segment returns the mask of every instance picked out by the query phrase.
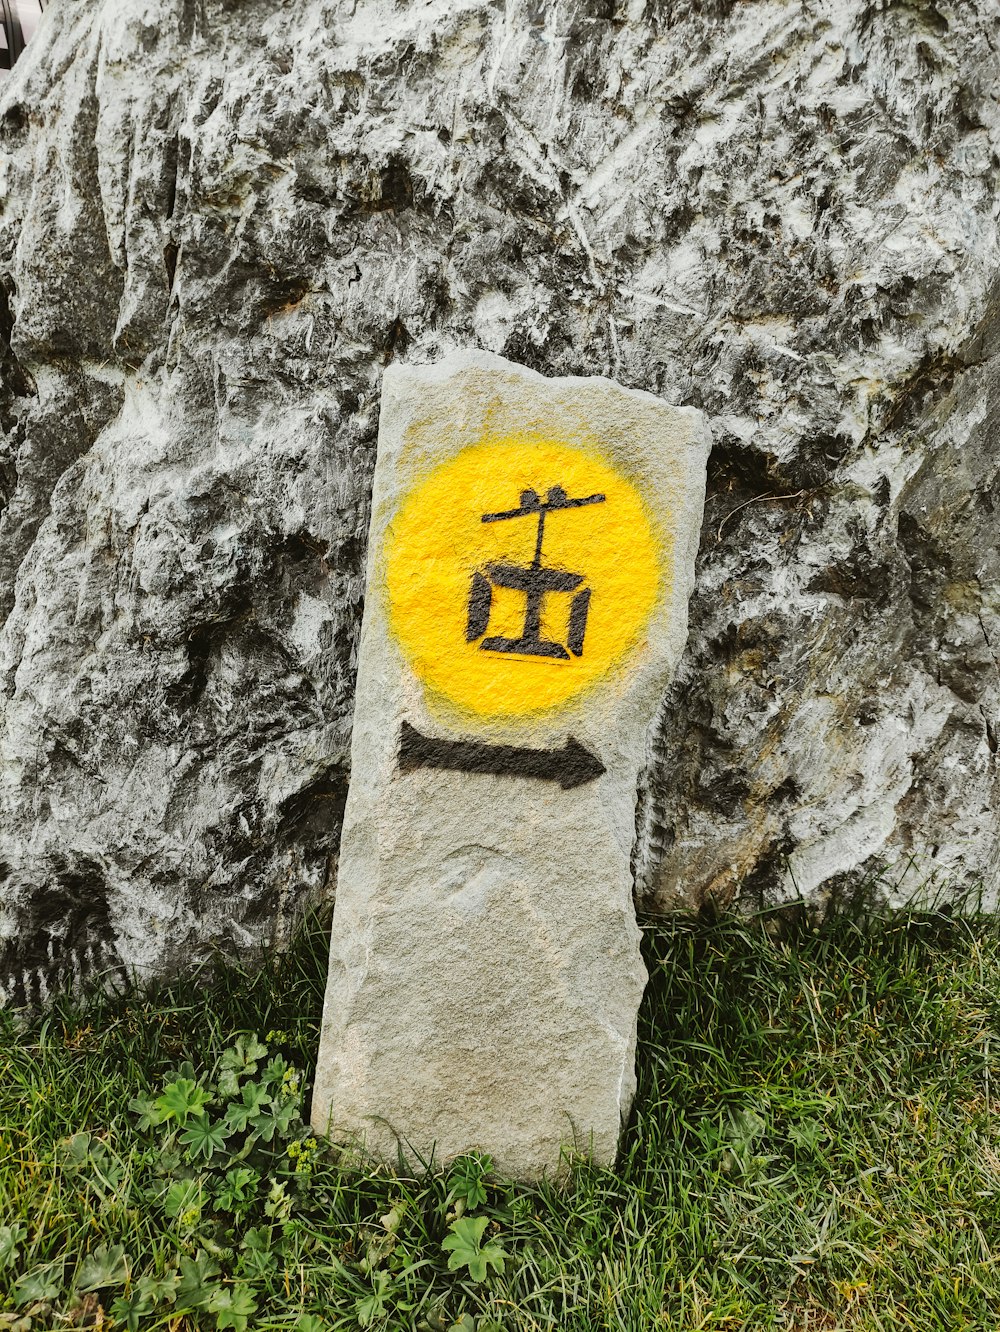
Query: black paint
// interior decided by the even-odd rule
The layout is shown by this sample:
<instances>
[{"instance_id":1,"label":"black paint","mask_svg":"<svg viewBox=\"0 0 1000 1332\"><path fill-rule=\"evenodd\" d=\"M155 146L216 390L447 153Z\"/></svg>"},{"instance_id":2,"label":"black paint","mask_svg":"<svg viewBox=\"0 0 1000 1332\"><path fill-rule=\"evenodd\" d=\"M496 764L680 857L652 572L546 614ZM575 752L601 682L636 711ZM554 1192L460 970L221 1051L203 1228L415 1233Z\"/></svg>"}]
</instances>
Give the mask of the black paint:
<instances>
[{"instance_id":1,"label":"black paint","mask_svg":"<svg viewBox=\"0 0 1000 1332\"><path fill-rule=\"evenodd\" d=\"M534 566L524 567L502 564L492 564L486 567L490 583L495 587L502 587L524 592L526 596L525 622L521 637L514 638L498 635L486 638L480 645L481 650L542 656L565 660L569 660L569 654L561 644L541 637L541 610L543 597L549 592L572 592L583 582L582 576Z\"/></svg>"},{"instance_id":2,"label":"black paint","mask_svg":"<svg viewBox=\"0 0 1000 1332\"><path fill-rule=\"evenodd\" d=\"M540 526L547 512L559 509L577 508L604 502L606 497L601 493L582 498L570 499L562 486L556 486L549 489L546 500L542 501L533 488L521 492L519 508L482 515L482 522L489 523L507 520L531 514L539 514ZM540 561L540 541L536 550L536 561Z\"/></svg>"},{"instance_id":3,"label":"black paint","mask_svg":"<svg viewBox=\"0 0 1000 1332\"><path fill-rule=\"evenodd\" d=\"M484 635L488 627L492 603L492 586L489 580L481 573L477 571L473 575L468 608L466 641L471 643Z\"/></svg>"},{"instance_id":4,"label":"black paint","mask_svg":"<svg viewBox=\"0 0 1000 1332\"><path fill-rule=\"evenodd\" d=\"M565 790L585 784L599 777L606 771L599 759L570 736L560 749L542 750L472 741L452 741L425 736L409 723L404 721L400 733L399 771L409 772L426 767L502 776L523 777L556 782Z\"/></svg>"},{"instance_id":5,"label":"black paint","mask_svg":"<svg viewBox=\"0 0 1000 1332\"><path fill-rule=\"evenodd\" d=\"M591 595L590 588L580 591L572 602L568 633L568 646L571 653L578 657L582 656L584 639Z\"/></svg>"},{"instance_id":6,"label":"black paint","mask_svg":"<svg viewBox=\"0 0 1000 1332\"><path fill-rule=\"evenodd\" d=\"M582 507L605 502L603 493L571 500L562 486L551 487L544 502L532 488L521 492L519 508L483 514L481 522L492 523L532 515L538 520L534 559L529 567L497 563L473 574L468 607L466 641L471 643L482 637L480 649L486 651L569 660L571 655L581 657L591 596L589 588L577 592L584 580L583 575L542 567L545 517L549 512ZM497 635L482 638L488 627L494 586L525 592L526 597L524 627L519 638ZM567 646L541 637L541 615L544 596L553 592L576 593L571 604Z\"/></svg>"}]
</instances>

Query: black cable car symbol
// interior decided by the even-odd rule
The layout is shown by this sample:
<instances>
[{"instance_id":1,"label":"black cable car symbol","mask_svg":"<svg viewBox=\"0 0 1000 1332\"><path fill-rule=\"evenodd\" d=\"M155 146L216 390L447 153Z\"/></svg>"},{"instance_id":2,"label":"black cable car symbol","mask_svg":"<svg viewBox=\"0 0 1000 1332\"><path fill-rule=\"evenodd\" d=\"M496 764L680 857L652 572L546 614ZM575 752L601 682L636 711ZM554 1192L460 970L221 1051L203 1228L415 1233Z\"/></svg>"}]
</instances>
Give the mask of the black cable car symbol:
<instances>
[{"instance_id":1,"label":"black cable car symbol","mask_svg":"<svg viewBox=\"0 0 1000 1332\"><path fill-rule=\"evenodd\" d=\"M572 499L561 486L550 487L544 502L532 488L521 492L519 508L481 515L482 523L493 523L530 515L537 517L538 523L534 557L529 567L499 562L491 563L473 574L468 606L466 641L470 644L481 638L480 649L485 651L543 657L569 661L571 656L582 657L592 590L583 586L584 575L542 566L542 551L546 516L552 511L579 508L605 502L605 495L598 494ZM497 635L486 636L496 587L524 592L526 598L524 627L519 638ZM548 593L572 593L566 646L541 636L541 617L543 600Z\"/></svg>"}]
</instances>

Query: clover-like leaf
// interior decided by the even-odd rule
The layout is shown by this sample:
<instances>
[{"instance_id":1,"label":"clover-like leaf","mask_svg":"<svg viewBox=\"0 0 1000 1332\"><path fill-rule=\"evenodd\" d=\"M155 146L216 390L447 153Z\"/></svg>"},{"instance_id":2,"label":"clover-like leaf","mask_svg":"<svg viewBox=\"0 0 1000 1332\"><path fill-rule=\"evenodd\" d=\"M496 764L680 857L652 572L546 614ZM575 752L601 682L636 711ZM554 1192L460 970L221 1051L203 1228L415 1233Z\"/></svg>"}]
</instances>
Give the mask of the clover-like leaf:
<instances>
[{"instance_id":1,"label":"clover-like leaf","mask_svg":"<svg viewBox=\"0 0 1000 1332\"><path fill-rule=\"evenodd\" d=\"M123 1165L119 1158L110 1153L97 1137L87 1132L78 1132L57 1145L57 1159L67 1174L80 1176L78 1186L91 1190L102 1200L117 1191L123 1177Z\"/></svg>"},{"instance_id":2,"label":"clover-like leaf","mask_svg":"<svg viewBox=\"0 0 1000 1332\"><path fill-rule=\"evenodd\" d=\"M257 1305L255 1298L246 1286L237 1284L231 1288L219 1287L213 1293L208 1303L208 1309L216 1314L218 1330L232 1329L236 1332L246 1332L248 1320L256 1311Z\"/></svg>"},{"instance_id":3,"label":"clover-like leaf","mask_svg":"<svg viewBox=\"0 0 1000 1332\"><path fill-rule=\"evenodd\" d=\"M189 1148L189 1154L195 1158L202 1157L209 1161L216 1151L224 1149L226 1139L228 1132L225 1122L212 1123L207 1114L201 1114L181 1135L179 1140Z\"/></svg>"},{"instance_id":4,"label":"clover-like leaf","mask_svg":"<svg viewBox=\"0 0 1000 1332\"><path fill-rule=\"evenodd\" d=\"M506 1255L501 1245L492 1243L482 1246L482 1237L489 1223L488 1217L461 1217L449 1227L450 1232L443 1242L442 1248L450 1252L448 1270L455 1271L467 1266L470 1275L474 1281L480 1282L486 1279L488 1269L491 1265L498 1271L502 1271Z\"/></svg>"},{"instance_id":5,"label":"clover-like leaf","mask_svg":"<svg viewBox=\"0 0 1000 1332\"><path fill-rule=\"evenodd\" d=\"M93 1291L111 1286L122 1285L126 1282L128 1275L124 1248L120 1245L101 1244L83 1258L80 1267L77 1282L77 1289L82 1292Z\"/></svg>"},{"instance_id":6,"label":"clover-like leaf","mask_svg":"<svg viewBox=\"0 0 1000 1332\"><path fill-rule=\"evenodd\" d=\"M387 1310L387 1289L390 1279L388 1274L384 1272L373 1273L373 1288L371 1294L357 1299L354 1306L355 1316L360 1327L366 1328L385 1317Z\"/></svg>"},{"instance_id":7,"label":"clover-like leaf","mask_svg":"<svg viewBox=\"0 0 1000 1332\"><path fill-rule=\"evenodd\" d=\"M181 1278L176 1271L172 1271L161 1277L157 1277L149 1275L141 1277L139 1281L139 1290L144 1298L151 1302L154 1306L163 1303L174 1303L181 1282Z\"/></svg>"},{"instance_id":8,"label":"clover-like leaf","mask_svg":"<svg viewBox=\"0 0 1000 1332\"><path fill-rule=\"evenodd\" d=\"M226 1121L230 1128L242 1132L249 1126L253 1125L271 1103L271 1096L266 1088L257 1083L248 1082L242 1088L240 1101L231 1103L227 1108Z\"/></svg>"},{"instance_id":9,"label":"clover-like leaf","mask_svg":"<svg viewBox=\"0 0 1000 1332\"><path fill-rule=\"evenodd\" d=\"M219 1185L215 1196L218 1207L225 1211L236 1212L244 1210L254 1198L260 1179L258 1172L248 1167L235 1167L227 1172L223 1182Z\"/></svg>"},{"instance_id":10,"label":"clover-like leaf","mask_svg":"<svg viewBox=\"0 0 1000 1332\"><path fill-rule=\"evenodd\" d=\"M206 1112L206 1106L212 1101L212 1097L192 1078L179 1077L164 1088L164 1092L154 1103L163 1123L172 1119L180 1125L184 1125L190 1116L203 1116Z\"/></svg>"},{"instance_id":11,"label":"clover-like leaf","mask_svg":"<svg viewBox=\"0 0 1000 1332\"><path fill-rule=\"evenodd\" d=\"M197 1179L178 1179L171 1183L164 1198L163 1205L167 1215L178 1219L182 1226L188 1227L195 1225L200 1218L203 1202L201 1184Z\"/></svg>"},{"instance_id":12,"label":"clover-like leaf","mask_svg":"<svg viewBox=\"0 0 1000 1332\"><path fill-rule=\"evenodd\" d=\"M282 1083L286 1074L290 1071L290 1067L282 1055L276 1055L270 1059L261 1076L262 1085L269 1086Z\"/></svg>"},{"instance_id":13,"label":"clover-like leaf","mask_svg":"<svg viewBox=\"0 0 1000 1332\"><path fill-rule=\"evenodd\" d=\"M212 1281L219 1273L218 1266L203 1249L193 1257L182 1256L180 1261L181 1277L176 1293L176 1301L178 1309L197 1309L207 1307L208 1302L220 1287Z\"/></svg>"},{"instance_id":14,"label":"clover-like leaf","mask_svg":"<svg viewBox=\"0 0 1000 1332\"><path fill-rule=\"evenodd\" d=\"M20 1277L14 1284L12 1292L15 1306L20 1308L33 1303L55 1299L59 1295L63 1280L63 1260L54 1260L38 1266Z\"/></svg>"},{"instance_id":15,"label":"clover-like leaf","mask_svg":"<svg viewBox=\"0 0 1000 1332\"><path fill-rule=\"evenodd\" d=\"M20 1255L19 1244L27 1237L27 1228L18 1222L12 1225L0 1226L0 1270L9 1267L14 1267L17 1263Z\"/></svg>"},{"instance_id":16,"label":"clover-like leaf","mask_svg":"<svg viewBox=\"0 0 1000 1332\"><path fill-rule=\"evenodd\" d=\"M223 1096L230 1097L237 1095L241 1078L248 1077L256 1073L261 1059L267 1055L267 1046L258 1041L255 1035L242 1035L237 1038L234 1046L224 1052L220 1060L220 1072L217 1084L219 1091Z\"/></svg>"},{"instance_id":17,"label":"clover-like leaf","mask_svg":"<svg viewBox=\"0 0 1000 1332\"><path fill-rule=\"evenodd\" d=\"M458 1159L454 1162L449 1177L450 1193L453 1198L462 1202L466 1211L473 1211L487 1201L487 1194L484 1179L492 1170L493 1164L490 1156L469 1155Z\"/></svg>"},{"instance_id":18,"label":"clover-like leaf","mask_svg":"<svg viewBox=\"0 0 1000 1332\"><path fill-rule=\"evenodd\" d=\"M140 1132L146 1132L152 1127L160 1125L163 1121L163 1115L155 1100L145 1097L135 1097L129 1101L128 1109L139 1117L137 1126Z\"/></svg>"},{"instance_id":19,"label":"clover-like leaf","mask_svg":"<svg viewBox=\"0 0 1000 1332\"><path fill-rule=\"evenodd\" d=\"M278 1266L278 1254L281 1249L281 1240L275 1243L273 1238L274 1226L263 1226L249 1229L244 1234L241 1247L242 1251L239 1257L239 1273L252 1279L262 1279Z\"/></svg>"},{"instance_id":20,"label":"clover-like leaf","mask_svg":"<svg viewBox=\"0 0 1000 1332\"><path fill-rule=\"evenodd\" d=\"M89 1132L81 1131L60 1140L55 1147L55 1158L62 1170L70 1174L77 1173L86 1169L90 1163L95 1149L100 1150L100 1144Z\"/></svg>"},{"instance_id":21,"label":"clover-like leaf","mask_svg":"<svg viewBox=\"0 0 1000 1332\"><path fill-rule=\"evenodd\" d=\"M287 1135L291 1124L298 1116L298 1109L296 1103L288 1102L272 1109L258 1116L253 1123L254 1130L262 1140L268 1143L272 1141L276 1134L283 1136Z\"/></svg>"},{"instance_id":22,"label":"clover-like leaf","mask_svg":"<svg viewBox=\"0 0 1000 1332\"><path fill-rule=\"evenodd\" d=\"M251 1074L257 1072L258 1062L268 1054L267 1046L258 1041L255 1035L241 1035L235 1040L235 1045L223 1053L219 1064L222 1069Z\"/></svg>"},{"instance_id":23,"label":"clover-like leaf","mask_svg":"<svg viewBox=\"0 0 1000 1332\"><path fill-rule=\"evenodd\" d=\"M111 1306L111 1313L116 1322L120 1322L124 1324L128 1332L139 1332L140 1320L153 1311L153 1303L146 1294L138 1289L133 1289L128 1295L116 1297Z\"/></svg>"}]
</instances>

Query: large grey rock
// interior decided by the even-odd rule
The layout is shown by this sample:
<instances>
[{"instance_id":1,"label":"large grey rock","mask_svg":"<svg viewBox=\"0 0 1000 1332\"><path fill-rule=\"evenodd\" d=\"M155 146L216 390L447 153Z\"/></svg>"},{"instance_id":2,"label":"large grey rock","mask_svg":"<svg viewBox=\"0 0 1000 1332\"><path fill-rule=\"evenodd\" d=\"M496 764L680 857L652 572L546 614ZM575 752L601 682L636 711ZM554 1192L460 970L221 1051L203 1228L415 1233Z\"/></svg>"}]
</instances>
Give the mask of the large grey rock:
<instances>
[{"instance_id":1,"label":"large grey rock","mask_svg":"<svg viewBox=\"0 0 1000 1332\"><path fill-rule=\"evenodd\" d=\"M548 379L493 355L456 353L430 369L389 368L384 377L347 804L312 1121L319 1133L394 1162L401 1151L413 1163L481 1150L506 1174L531 1178L559 1170L565 1146L610 1164L634 1093L636 1021L645 978L633 905L631 867L637 784L658 704L682 654L703 508L708 435L700 415L601 379Z\"/></svg>"},{"instance_id":2,"label":"large grey rock","mask_svg":"<svg viewBox=\"0 0 1000 1332\"><path fill-rule=\"evenodd\" d=\"M978 888L994 903L998 881L996 476L998 277L995 4L750 3L408 4L213 0L59 0L0 94L0 982L15 1001L94 965L161 973L222 949L279 946L304 901L332 896L345 783L379 389L383 366L478 345L552 374L602 374L707 412L714 441L688 651L664 703L636 831L635 864L644 906L804 898L817 906L888 865L888 884L953 901Z\"/></svg>"}]
</instances>

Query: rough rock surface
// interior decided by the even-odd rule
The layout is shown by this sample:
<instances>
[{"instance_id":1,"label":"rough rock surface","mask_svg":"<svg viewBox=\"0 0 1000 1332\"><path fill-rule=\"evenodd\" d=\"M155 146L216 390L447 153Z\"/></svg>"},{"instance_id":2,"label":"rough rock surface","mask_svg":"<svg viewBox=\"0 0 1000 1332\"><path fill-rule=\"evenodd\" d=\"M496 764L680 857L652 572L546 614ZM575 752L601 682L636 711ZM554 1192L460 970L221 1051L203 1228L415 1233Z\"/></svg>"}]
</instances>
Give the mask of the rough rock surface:
<instances>
[{"instance_id":1,"label":"rough rock surface","mask_svg":"<svg viewBox=\"0 0 1000 1332\"><path fill-rule=\"evenodd\" d=\"M997 223L998 63L994 0L759 0L581 0L564 4L365 0L55 0L0 98L0 927L3 987L14 1002L95 966L163 972L211 951L278 944L304 900L332 893L345 780L379 385L383 365L480 345L549 373L605 374L707 412L715 442L688 655L664 709L642 798L634 860L644 905L804 898L818 905L888 865L895 893L997 894L997 706L1000 624L994 507L1000 302Z\"/></svg>"},{"instance_id":2,"label":"rough rock surface","mask_svg":"<svg viewBox=\"0 0 1000 1332\"><path fill-rule=\"evenodd\" d=\"M459 352L428 368L392 367L384 374L347 800L312 1122L318 1132L394 1164L486 1152L504 1174L529 1179L561 1170L566 1145L611 1165L634 1095L637 1014L646 979L633 903L631 867L637 788L652 722L683 652L703 510L708 433L702 416L596 377L548 379L497 356ZM525 575L545 581L578 577L575 588L544 591L532 616ZM578 637L569 637L570 596L587 599Z\"/></svg>"}]
</instances>

